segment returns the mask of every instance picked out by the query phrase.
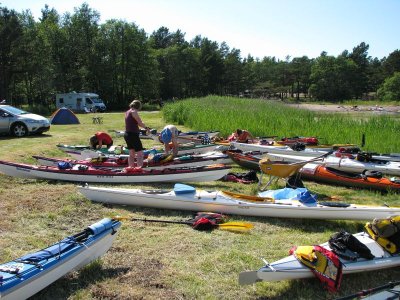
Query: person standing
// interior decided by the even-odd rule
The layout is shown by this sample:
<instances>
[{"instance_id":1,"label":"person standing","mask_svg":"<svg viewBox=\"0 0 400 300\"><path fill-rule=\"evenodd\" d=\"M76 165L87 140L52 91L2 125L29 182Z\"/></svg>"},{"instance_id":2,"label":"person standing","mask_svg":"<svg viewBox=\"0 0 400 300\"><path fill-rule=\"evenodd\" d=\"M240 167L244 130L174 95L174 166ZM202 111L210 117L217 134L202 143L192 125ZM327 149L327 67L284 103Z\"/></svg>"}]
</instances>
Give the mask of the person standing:
<instances>
[{"instance_id":1,"label":"person standing","mask_svg":"<svg viewBox=\"0 0 400 300\"><path fill-rule=\"evenodd\" d=\"M104 132L97 132L90 138L89 142L91 147L95 149L101 149L103 145L107 145L106 146L108 150L113 144L113 140L111 137L111 136Z\"/></svg>"},{"instance_id":2,"label":"person standing","mask_svg":"<svg viewBox=\"0 0 400 300\"><path fill-rule=\"evenodd\" d=\"M159 137L159 141L164 144L165 153L170 153L168 152L172 151L173 155L177 157L179 145L177 140L179 133L178 129L173 125L166 125L160 133Z\"/></svg>"},{"instance_id":3,"label":"person standing","mask_svg":"<svg viewBox=\"0 0 400 300\"><path fill-rule=\"evenodd\" d=\"M129 104L129 109L125 113L125 131L124 138L126 142L129 152L129 156L128 161L129 167L135 167L135 159L136 161L136 167L143 167L143 146L139 136L140 131L139 126L148 130L149 129L142 121L138 113L142 106L141 102L138 100L134 100Z\"/></svg>"}]
</instances>

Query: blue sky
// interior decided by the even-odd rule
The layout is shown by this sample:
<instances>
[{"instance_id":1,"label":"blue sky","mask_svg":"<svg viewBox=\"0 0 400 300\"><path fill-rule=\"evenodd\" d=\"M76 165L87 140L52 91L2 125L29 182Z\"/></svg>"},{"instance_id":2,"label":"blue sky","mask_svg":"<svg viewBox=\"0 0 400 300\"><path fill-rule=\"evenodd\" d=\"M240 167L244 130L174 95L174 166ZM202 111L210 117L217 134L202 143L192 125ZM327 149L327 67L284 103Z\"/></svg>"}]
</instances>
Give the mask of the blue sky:
<instances>
[{"instance_id":1,"label":"blue sky","mask_svg":"<svg viewBox=\"0 0 400 300\"><path fill-rule=\"evenodd\" d=\"M63 14L67 12L73 13L75 7L79 7L85 2L93 9L100 13L102 22L111 19L117 19L133 22L140 28L144 29L149 35L160 27L165 26L171 31L181 30L189 41L198 34L220 44L225 41L230 48L240 49L243 58L250 54L254 57L262 58L268 56L284 59L288 54L291 58L305 55L311 58L318 57L323 50L335 57L345 50L350 51L362 42L369 44L369 55L381 59L400 47L400 0L112 0L0 0L1 6L19 11L30 9L37 20L46 4Z\"/></svg>"}]
</instances>

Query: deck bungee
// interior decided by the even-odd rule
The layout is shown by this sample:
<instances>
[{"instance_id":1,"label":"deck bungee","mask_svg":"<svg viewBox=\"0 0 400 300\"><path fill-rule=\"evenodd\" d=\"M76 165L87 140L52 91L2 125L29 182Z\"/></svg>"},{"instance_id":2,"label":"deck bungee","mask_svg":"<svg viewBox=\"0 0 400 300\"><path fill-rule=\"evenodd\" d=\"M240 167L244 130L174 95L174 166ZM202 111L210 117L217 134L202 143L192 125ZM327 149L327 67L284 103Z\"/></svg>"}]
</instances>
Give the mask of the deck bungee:
<instances>
[{"instance_id":1,"label":"deck bungee","mask_svg":"<svg viewBox=\"0 0 400 300\"><path fill-rule=\"evenodd\" d=\"M35 294L69 272L81 268L102 255L111 247L116 235L117 229L122 225L119 221L106 218L89 226L80 233L70 236L49 247L33 253L25 255L17 259L0 265L0 298L9 300L16 299L25 299Z\"/></svg>"},{"instance_id":2,"label":"deck bungee","mask_svg":"<svg viewBox=\"0 0 400 300\"><path fill-rule=\"evenodd\" d=\"M102 169L94 168L83 165L76 165L71 169L60 169L56 167L48 166L38 166L4 161L0 161L0 172L10 176L25 178L53 180L63 181L80 182L113 183L173 182L182 181L186 182L195 181L211 181L220 179L230 171L230 167L220 164L196 167L178 168L165 168L161 170L146 170L142 168L108 169Z\"/></svg>"},{"instance_id":3,"label":"deck bungee","mask_svg":"<svg viewBox=\"0 0 400 300\"><path fill-rule=\"evenodd\" d=\"M173 190L154 190L128 189L84 186L78 187L79 191L90 200L110 204L128 205L166 209L193 211L208 211L229 214L266 217L304 218L323 219L352 219L365 220L380 216L386 217L390 215L396 215L400 213L400 208L390 208L383 206L368 206L352 204L351 205L333 206L336 203L304 204L298 201L286 199L276 200L261 195L257 196L245 195L227 191L211 191L197 190L193 187L180 184L176 184Z\"/></svg>"}]
</instances>

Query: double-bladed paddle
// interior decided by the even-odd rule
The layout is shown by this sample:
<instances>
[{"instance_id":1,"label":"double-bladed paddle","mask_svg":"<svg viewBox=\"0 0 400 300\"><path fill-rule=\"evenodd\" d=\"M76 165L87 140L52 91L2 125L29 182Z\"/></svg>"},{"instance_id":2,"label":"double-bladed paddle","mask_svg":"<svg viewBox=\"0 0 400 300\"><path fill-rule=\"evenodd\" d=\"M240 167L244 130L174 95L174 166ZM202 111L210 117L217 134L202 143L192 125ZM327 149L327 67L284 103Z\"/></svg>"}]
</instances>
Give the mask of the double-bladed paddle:
<instances>
[{"instance_id":1,"label":"double-bladed paddle","mask_svg":"<svg viewBox=\"0 0 400 300\"><path fill-rule=\"evenodd\" d=\"M254 225L250 223L236 221L228 222L221 222L218 218L225 217L221 215L213 213L199 213L195 218L185 221L182 220L178 221L169 220L149 219L145 218L143 219L130 217L116 216L112 218L119 220L150 222L160 223L181 224L189 225L194 229L202 231L209 231L214 229L218 229L230 231L234 232L243 233L247 232L252 229Z\"/></svg>"}]
</instances>

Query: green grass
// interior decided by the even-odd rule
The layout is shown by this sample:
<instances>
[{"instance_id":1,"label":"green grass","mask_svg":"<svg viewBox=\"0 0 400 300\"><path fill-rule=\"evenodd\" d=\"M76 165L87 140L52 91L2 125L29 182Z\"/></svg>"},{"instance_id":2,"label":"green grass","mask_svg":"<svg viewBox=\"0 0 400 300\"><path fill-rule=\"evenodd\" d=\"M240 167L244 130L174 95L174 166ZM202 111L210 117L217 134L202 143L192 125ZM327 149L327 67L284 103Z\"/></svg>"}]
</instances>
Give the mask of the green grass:
<instances>
[{"instance_id":1,"label":"green grass","mask_svg":"<svg viewBox=\"0 0 400 300\"><path fill-rule=\"evenodd\" d=\"M315 136L319 138L321 143L329 144L338 143L350 143L360 145L364 133L366 140L365 151L375 151L383 153L400 153L400 139L397 138L400 131L400 123L398 118L393 116L373 116L363 113L358 115L346 114L319 113L285 106L282 102L257 99L247 99L224 97L210 96L203 98L194 98L165 105L162 109L167 122L184 125L201 130L220 130L223 136L227 136L237 128L247 129L255 136L277 136L282 137L305 136Z\"/></svg>"},{"instance_id":2,"label":"green grass","mask_svg":"<svg viewBox=\"0 0 400 300\"><path fill-rule=\"evenodd\" d=\"M238 286L238 275L241 271L258 269L263 265L262 258L272 261L285 257L292 246L314 244L325 241L335 232L342 229L352 232L362 231L364 222L346 221L326 221L232 216L231 220L254 223L255 227L249 234L239 234L218 230L208 233L196 231L186 225L136 222L124 221L113 246L102 258L79 271L70 273L36 295L33 299L215 299L331 299L375 286L400 278L399 268L370 273L344 276L341 291L334 295L327 293L315 279L256 284L252 286ZM104 217L119 215L140 218L156 218L168 220L185 220L191 217L190 212L164 210L93 203L81 195L73 183L52 182L21 179L0 175L0 262L4 262L44 247L80 230ZM54 148L57 143L74 144L87 144L89 137L98 130L106 131L123 129L123 113L102 113L104 124L92 124L91 115L78 115L81 125L53 125L47 134L22 138L0 137L0 159L23 162L34 162L30 155L39 155L63 157L64 153ZM348 189L306 182L306 186L321 199L325 196L336 196L344 202L398 205L398 195ZM228 190L249 194L256 192L256 184L246 185L216 181L192 184L197 187L208 190ZM160 112L140 112L145 124L159 130L166 124ZM181 130L196 130L219 129L218 124L211 122L214 111L209 109L210 118L204 119L205 125L178 125ZM172 183L147 185L125 185L122 187L149 188L172 188ZM243 119L240 124L225 124L227 133L237 126L245 126L250 120ZM227 114L234 117L234 113L219 114L220 121L225 121ZM123 144L123 138L115 138L115 144ZM146 147L154 146L153 142L144 140ZM235 168L233 172L245 172L246 170ZM191 113L190 119L197 117L195 113ZM223 105L222 100L215 107ZM282 187L282 181L275 188Z\"/></svg>"}]
</instances>

